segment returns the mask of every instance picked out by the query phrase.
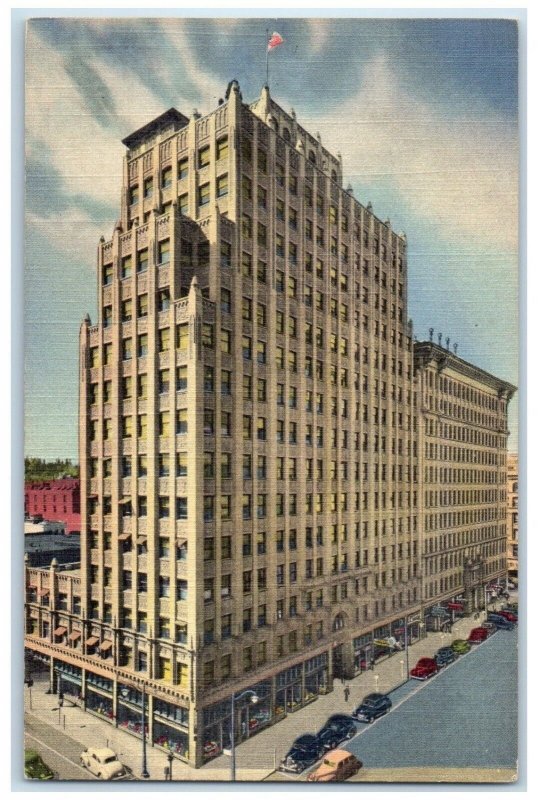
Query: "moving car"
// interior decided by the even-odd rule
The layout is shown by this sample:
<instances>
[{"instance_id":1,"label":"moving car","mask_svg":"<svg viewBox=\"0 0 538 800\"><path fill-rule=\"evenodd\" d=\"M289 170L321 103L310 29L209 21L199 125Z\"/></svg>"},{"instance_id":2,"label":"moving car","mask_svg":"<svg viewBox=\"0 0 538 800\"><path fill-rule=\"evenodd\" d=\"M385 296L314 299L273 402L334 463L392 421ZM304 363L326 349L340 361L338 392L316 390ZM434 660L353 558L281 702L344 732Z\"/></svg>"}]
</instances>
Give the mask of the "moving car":
<instances>
[{"instance_id":1,"label":"moving car","mask_svg":"<svg viewBox=\"0 0 538 800\"><path fill-rule=\"evenodd\" d=\"M37 751L32 749L26 749L24 757L24 774L26 778L37 780L52 780L54 777L54 773L45 763Z\"/></svg>"},{"instance_id":2,"label":"moving car","mask_svg":"<svg viewBox=\"0 0 538 800\"><path fill-rule=\"evenodd\" d=\"M487 629L481 626L472 629L469 634L467 641L471 644L478 644L484 641L488 638L489 633Z\"/></svg>"},{"instance_id":3,"label":"moving car","mask_svg":"<svg viewBox=\"0 0 538 800\"><path fill-rule=\"evenodd\" d=\"M421 680L425 680L436 674L440 669L435 659L427 657L424 657L419 659L415 667L410 672L410 676L415 679Z\"/></svg>"},{"instance_id":4,"label":"moving car","mask_svg":"<svg viewBox=\"0 0 538 800\"><path fill-rule=\"evenodd\" d=\"M459 655L467 653L470 649L470 644L465 640L461 639L457 639L452 642L451 647L454 651L456 653Z\"/></svg>"},{"instance_id":5,"label":"moving car","mask_svg":"<svg viewBox=\"0 0 538 800\"><path fill-rule=\"evenodd\" d=\"M457 657L457 655L454 650L450 647L441 647L437 652L434 657L438 667L443 667L450 663L454 662Z\"/></svg>"},{"instance_id":6,"label":"moving car","mask_svg":"<svg viewBox=\"0 0 538 800\"><path fill-rule=\"evenodd\" d=\"M307 781L314 782L322 782L343 781L357 773L362 766L362 762L356 758L353 754L344 750L336 749L327 753L319 767L307 776Z\"/></svg>"},{"instance_id":7,"label":"moving car","mask_svg":"<svg viewBox=\"0 0 538 800\"><path fill-rule=\"evenodd\" d=\"M332 750L341 742L352 737L356 732L356 726L354 721L350 716L337 714L331 716L317 734L325 749Z\"/></svg>"},{"instance_id":8,"label":"moving car","mask_svg":"<svg viewBox=\"0 0 538 800\"><path fill-rule=\"evenodd\" d=\"M304 734L296 739L282 761L280 766L280 770L299 773L316 762L324 752L324 746L316 734Z\"/></svg>"},{"instance_id":9,"label":"moving car","mask_svg":"<svg viewBox=\"0 0 538 800\"><path fill-rule=\"evenodd\" d=\"M488 613L487 621L492 622L496 625L497 628L507 630L512 630L514 627L514 623L509 621L504 617L498 614L494 613Z\"/></svg>"},{"instance_id":10,"label":"moving car","mask_svg":"<svg viewBox=\"0 0 538 800\"><path fill-rule=\"evenodd\" d=\"M115 752L108 748L97 748L89 747L81 754L80 759L81 765L86 768L97 777L106 780L117 780L127 777L129 773L126 767L119 761Z\"/></svg>"},{"instance_id":11,"label":"moving car","mask_svg":"<svg viewBox=\"0 0 538 800\"><path fill-rule=\"evenodd\" d=\"M392 702L388 696L378 693L373 693L366 696L358 707L353 711L351 716L359 721L371 723L377 718L387 713L392 706Z\"/></svg>"}]
</instances>

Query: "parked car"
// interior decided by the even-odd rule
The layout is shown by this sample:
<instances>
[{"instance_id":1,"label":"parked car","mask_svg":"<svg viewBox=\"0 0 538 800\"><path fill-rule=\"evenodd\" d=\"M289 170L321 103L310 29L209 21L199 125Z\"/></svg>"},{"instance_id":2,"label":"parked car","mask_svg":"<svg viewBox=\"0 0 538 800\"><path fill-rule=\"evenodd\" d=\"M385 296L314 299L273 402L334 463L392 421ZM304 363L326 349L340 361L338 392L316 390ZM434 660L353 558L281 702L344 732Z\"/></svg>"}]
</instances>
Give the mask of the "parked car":
<instances>
[{"instance_id":1,"label":"parked car","mask_svg":"<svg viewBox=\"0 0 538 800\"><path fill-rule=\"evenodd\" d=\"M280 769L284 771L299 773L316 762L324 752L324 746L316 734L303 734L295 740L281 762Z\"/></svg>"},{"instance_id":2,"label":"parked car","mask_svg":"<svg viewBox=\"0 0 538 800\"><path fill-rule=\"evenodd\" d=\"M357 773L362 766L362 762L355 757L352 753L344 750L335 749L327 753L319 767L307 776L307 781L316 782L322 782L343 781Z\"/></svg>"},{"instance_id":3,"label":"parked car","mask_svg":"<svg viewBox=\"0 0 538 800\"><path fill-rule=\"evenodd\" d=\"M502 610L500 611L495 612L501 616L502 616L510 622L517 623L518 621L518 614L513 612L514 611L506 610Z\"/></svg>"},{"instance_id":4,"label":"parked car","mask_svg":"<svg viewBox=\"0 0 538 800\"><path fill-rule=\"evenodd\" d=\"M86 768L97 777L106 780L117 780L127 777L129 773L126 767L119 761L115 752L108 748L97 748L89 747L81 754L80 759L82 766Z\"/></svg>"},{"instance_id":5,"label":"parked car","mask_svg":"<svg viewBox=\"0 0 538 800\"><path fill-rule=\"evenodd\" d=\"M317 735L326 750L331 750L335 748L343 741L351 738L356 732L356 725L353 719L348 715L335 714L330 717L320 731L318 731Z\"/></svg>"},{"instance_id":6,"label":"parked car","mask_svg":"<svg viewBox=\"0 0 538 800\"><path fill-rule=\"evenodd\" d=\"M437 652L434 657L438 667L442 667L448 664L453 662L458 657L454 650L450 647L441 647Z\"/></svg>"},{"instance_id":7,"label":"parked car","mask_svg":"<svg viewBox=\"0 0 538 800\"><path fill-rule=\"evenodd\" d=\"M494 613L489 613L486 621L493 622L497 628L507 630L512 630L514 627L514 623L509 621L504 617L498 614Z\"/></svg>"},{"instance_id":8,"label":"parked car","mask_svg":"<svg viewBox=\"0 0 538 800\"><path fill-rule=\"evenodd\" d=\"M479 627L473 628L470 632L467 640L471 645L480 643L484 641L488 638L489 633L487 629L481 626Z\"/></svg>"},{"instance_id":9,"label":"parked car","mask_svg":"<svg viewBox=\"0 0 538 800\"><path fill-rule=\"evenodd\" d=\"M431 677L439 671L439 666L434 658L424 657L419 659L419 660L415 666L410 672L410 676L415 679L421 680L425 680Z\"/></svg>"},{"instance_id":10,"label":"parked car","mask_svg":"<svg viewBox=\"0 0 538 800\"><path fill-rule=\"evenodd\" d=\"M373 693L366 696L358 707L352 712L351 716L359 721L371 723L377 718L387 713L392 706L392 702L388 696L380 693Z\"/></svg>"},{"instance_id":11,"label":"parked car","mask_svg":"<svg viewBox=\"0 0 538 800\"><path fill-rule=\"evenodd\" d=\"M459 655L467 653L470 649L470 644L465 640L461 639L457 639L452 642L451 647L454 651L456 653Z\"/></svg>"},{"instance_id":12,"label":"parked car","mask_svg":"<svg viewBox=\"0 0 538 800\"><path fill-rule=\"evenodd\" d=\"M36 780L52 780L54 777L54 773L45 763L37 751L32 749L26 749L24 757L24 774L26 778Z\"/></svg>"},{"instance_id":13,"label":"parked car","mask_svg":"<svg viewBox=\"0 0 538 800\"><path fill-rule=\"evenodd\" d=\"M486 620L485 622L481 623L481 627L486 629L488 631L488 635L492 635L497 629L496 625L492 622Z\"/></svg>"}]
</instances>

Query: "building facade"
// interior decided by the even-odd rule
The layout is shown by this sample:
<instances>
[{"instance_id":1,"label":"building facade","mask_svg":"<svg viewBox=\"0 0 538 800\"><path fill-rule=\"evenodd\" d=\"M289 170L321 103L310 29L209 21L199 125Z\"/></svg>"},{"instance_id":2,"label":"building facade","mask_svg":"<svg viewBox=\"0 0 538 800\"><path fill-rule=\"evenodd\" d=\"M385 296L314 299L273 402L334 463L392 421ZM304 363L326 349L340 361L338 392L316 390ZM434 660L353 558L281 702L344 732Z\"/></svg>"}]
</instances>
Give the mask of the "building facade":
<instances>
[{"instance_id":1,"label":"building facade","mask_svg":"<svg viewBox=\"0 0 538 800\"><path fill-rule=\"evenodd\" d=\"M139 730L142 698L146 698L149 741L198 766L230 745L231 696L251 688L259 698L255 706L239 702L235 715L237 743L331 689L334 677L349 678L389 652L386 642L418 637L422 619L421 464L411 328L407 315L407 242L342 187L342 163L272 100L266 87L254 104L246 105L234 80L216 111L189 119L172 109L127 138L120 217L111 240L99 243L99 323L82 322L80 341L80 451L82 538L81 571L69 593L80 614L54 606L56 572L29 576L28 585L48 584L49 608L37 602L27 604L27 643L77 688L87 708L133 731Z\"/></svg>"},{"instance_id":2,"label":"building facade","mask_svg":"<svg viewBox=\"0 0 538 800\"><path fill-rule=\"evenodd\" d=\"M507 564L509 577L517 579L518 575L518 547L519 537L518 533L519 529L518 516L518 456L514 453L509 453L507 457Z\"/></svg>"},{"instance_id":3,"label":"building facade","mask_svg":"<svg viewBox=\"0 0 538 800\"><path fill-rule=\"evenodd\" d=\"M62 478L62 479L29 483L25 484L25 514L32 517L40 516L46 520L60 521L65 523L67 534L81 531L80 503L80 481L76 478Z\"/></svg>"},{"instance_id":4,"label":"building facade","mask_svg":"<svg viewBox=\"0 0 538 800\"><path fill-rule=\"evenodd\" d=\"M422 493L420 507L422 554L422 589L425 623L434 629L442 620L436 619L438 606L445 601L448 607L462 605L467 614L487 604L486 585L507 574L506 543L507 407L515 388L458 357L447 349L431 341L414 344L414 355L417 384L418 433Z\"/></svg>"}]
</instances>

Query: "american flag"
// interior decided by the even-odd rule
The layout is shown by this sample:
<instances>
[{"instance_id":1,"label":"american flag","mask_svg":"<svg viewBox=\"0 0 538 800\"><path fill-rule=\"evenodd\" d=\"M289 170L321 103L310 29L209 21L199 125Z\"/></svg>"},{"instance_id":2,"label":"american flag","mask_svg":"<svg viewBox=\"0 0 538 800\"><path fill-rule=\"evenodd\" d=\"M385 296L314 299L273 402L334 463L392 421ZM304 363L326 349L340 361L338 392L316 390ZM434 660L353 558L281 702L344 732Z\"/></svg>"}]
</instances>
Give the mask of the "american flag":
<instances>
[{"instance_id":1,"label":"american flag","mask_svg":"<svg viewBox=\"0 0 538 800\"><path fill-rule=\"evenodd\" d=\"M268 43L268 47L267 48L268 52L275 48L283 43L283 38L277 32L273 32L273 33Z\"/></svg>"}]
</instances>

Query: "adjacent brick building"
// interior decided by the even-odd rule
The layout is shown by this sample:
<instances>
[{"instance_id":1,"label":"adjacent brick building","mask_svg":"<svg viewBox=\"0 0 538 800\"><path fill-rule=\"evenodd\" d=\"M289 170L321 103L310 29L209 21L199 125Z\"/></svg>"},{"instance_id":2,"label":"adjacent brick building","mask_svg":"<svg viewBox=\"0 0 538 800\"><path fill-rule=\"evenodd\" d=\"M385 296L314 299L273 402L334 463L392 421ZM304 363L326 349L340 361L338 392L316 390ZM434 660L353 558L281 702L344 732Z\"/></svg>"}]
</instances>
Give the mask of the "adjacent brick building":
<instances>
[{"instance_id":1,"label":"adjacent brick building","mask_svg":"<svg viewBox=\"0 0 538 800\"><path fill-rule=\"evenodd\" d=\"M66 526L66 533L80 532L81 528L80 505L80 482L78 478L62 478L62 479L29 483L25 484L25 515L33 517L40 516L44 519L64 522Z\"/></svg>"}]
</instances>

